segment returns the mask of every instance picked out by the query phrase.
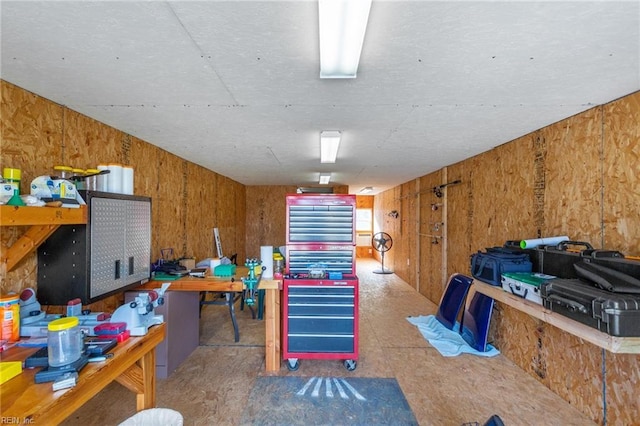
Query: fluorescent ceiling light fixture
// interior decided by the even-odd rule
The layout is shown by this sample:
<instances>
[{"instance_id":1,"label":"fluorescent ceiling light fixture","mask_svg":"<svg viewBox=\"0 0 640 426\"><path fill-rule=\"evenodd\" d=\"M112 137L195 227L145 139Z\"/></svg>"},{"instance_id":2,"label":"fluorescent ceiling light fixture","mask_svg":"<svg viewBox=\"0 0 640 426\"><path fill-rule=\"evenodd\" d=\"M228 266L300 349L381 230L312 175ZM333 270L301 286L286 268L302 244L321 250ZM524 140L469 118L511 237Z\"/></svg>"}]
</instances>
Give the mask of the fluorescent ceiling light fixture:
<instances>
[{"instance_id":1,"label":"fluorescent ceiling light fixture","mask_svg":"<svg viewBox=\"0 0 640 426\"><path fill-rule=\"evenodd\" d=\"M319 0L319 25L320 47L320 59L321 65L320 78L356 78L357 71L368 19L371 4L371 0Z\"/></svg>"},{"instance_id":2,"label":"fluorescent ceiling light fixture","mask_svg":"<svg viewBox=\"0 0 640 426\"><path fill-rule=\"evenodd\" d=\"M321 163L335 163L340 142L341 136L341 131L322 131L320 135L320 153Z\"/></svg>"},{"instance_id":3,"label":"fluorescent ceiling light fixture","mask_svg":"<svg viewBox=\"0 0 640 426\"><path fill-rule=\"evenodd\" d=\"M330 180L331 176L331 174L329 173L321 173L319 179L319 184L328 184Z\"/></svg>"},{"instance_id":4,"label":"fluorescent ceiling light fixture","mask_svg":"<svg viewBox=\"0 0 640 426\"><path fill-rule=\"evenodd\" d=\"M370 193L374 190L373 189L372 187L365 187L360 190L360 194L365 194Z\"/></svg>"}]
</instances>

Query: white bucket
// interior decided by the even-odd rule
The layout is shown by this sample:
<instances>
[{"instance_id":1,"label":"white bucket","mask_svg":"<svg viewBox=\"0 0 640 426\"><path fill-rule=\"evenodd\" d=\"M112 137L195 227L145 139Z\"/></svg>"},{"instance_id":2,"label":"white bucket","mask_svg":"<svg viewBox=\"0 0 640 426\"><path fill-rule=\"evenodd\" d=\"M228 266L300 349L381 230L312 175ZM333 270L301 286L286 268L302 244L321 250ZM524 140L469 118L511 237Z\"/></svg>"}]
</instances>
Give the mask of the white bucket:
<instances>
[{"instance_id":1,"label":"white bucket","mask_svg":"<svg viewBox=\"0 0 640 426\"><path fill-rule=\"evenodd\" d=\"M125 421L119 424L119 426L183 426L183 416L178 412L174 410L165 408L153 408L141 411L125 420Z\"/></svg>"}]
</instances>

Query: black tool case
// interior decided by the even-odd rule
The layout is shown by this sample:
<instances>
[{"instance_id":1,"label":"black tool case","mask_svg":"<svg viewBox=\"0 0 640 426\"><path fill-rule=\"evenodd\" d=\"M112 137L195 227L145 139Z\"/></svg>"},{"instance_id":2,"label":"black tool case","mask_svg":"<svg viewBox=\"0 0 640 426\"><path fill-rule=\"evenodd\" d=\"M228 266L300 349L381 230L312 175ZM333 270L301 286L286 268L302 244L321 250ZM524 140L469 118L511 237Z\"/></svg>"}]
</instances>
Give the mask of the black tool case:
<instances>
[{"instance_id":1,"label":"black tool case","mask_svg":"<svg viewBox=\"0 0 640 426\"><path fill-rule=\"evenodd\" d=\"M574 265L579 262L586 262L612 269L618 271L640 280L640 261L625 258L623 254L618 251L595 249L588 242L574 241L565 241L555 245L538 246L535 250L535 254L531 256L534 271L563 278L571 279L580 277L576 270Z\"/></svg>"},{"instance_id":2,"label":"black tool case","mask_svg":"<svg viewBox=\"0 0 640 426\"><path fill-rule=\"evenodd\" d=\"M536 262L534 266L534 271L562 278L570 278L568 279L578 278L573 265L578 262L582 261L582 250L574 249L576 247L580 247L585 250L589 250L593 251L593 247L588 242L572 241L564 241L556 245L543 245L536 248L537 255L535 256Z\"/></svg>"},{"instance_id":3,"label":"black tool case","mask_svg":"<svg viewBox=\"0 0 640 426\"><path fill-rule=\"evenodd\" d=\"M613 336L624 337L640 337L640 295L634 294L612 293L598 288L579 279L565 279L557 278L549 281L541 286L541 293L544 307L552 311L575 320Z\"/></svg>"}]
</instances>

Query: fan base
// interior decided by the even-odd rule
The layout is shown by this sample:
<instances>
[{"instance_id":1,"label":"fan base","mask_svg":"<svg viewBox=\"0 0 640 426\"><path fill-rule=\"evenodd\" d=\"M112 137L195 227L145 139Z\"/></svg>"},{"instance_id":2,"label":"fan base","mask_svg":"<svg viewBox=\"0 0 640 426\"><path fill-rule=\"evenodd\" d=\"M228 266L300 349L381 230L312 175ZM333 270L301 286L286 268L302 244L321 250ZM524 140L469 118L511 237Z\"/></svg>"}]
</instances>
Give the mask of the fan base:
<instances>
[{"instance_id":1,"label":"fan base","mask_svg":"<svg viewBox=\"0 0 640 426\"><path fill-rule=\"evenodd\" d=\"M371 272L378 274L393 274L394 272L388 269L378 269Z\"/></svg>"}]
</instances>

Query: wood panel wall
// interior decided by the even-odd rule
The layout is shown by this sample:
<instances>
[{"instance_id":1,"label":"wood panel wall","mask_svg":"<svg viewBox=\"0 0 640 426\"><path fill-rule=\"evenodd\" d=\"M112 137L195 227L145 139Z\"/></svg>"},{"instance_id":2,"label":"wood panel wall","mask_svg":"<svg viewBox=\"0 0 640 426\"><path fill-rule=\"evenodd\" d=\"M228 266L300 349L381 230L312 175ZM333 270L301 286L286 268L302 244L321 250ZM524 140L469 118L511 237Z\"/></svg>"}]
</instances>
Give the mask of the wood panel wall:
<instances>
[{"instance_id":1,"label":"wood panel wall","mask_svg":"<svg viewBox=\"0 0 640 426\"><path fill-rule=\"evenodd\" d=\"M22 192L27 193L29 184L35 177L52 173L54 164L67 164L82 168L94 167L99 163L113 162L134 166L134 194L152 197L152 262L160 257L161 249L173 248L175 257L193 257L200 259L216 255L213 239L213 228L219 227L224 254L238 253L240 258L245 258L246 212L245 186L237 182L180 158L153 145L6 82L0 80L1 100L0 107L2 132L0 142L2 167L20 168L22 172ZM27 287L37 288L37 254L28 255L13 271L0 276L0 292L18 292ZM25 231L27 227L2 227L0 239L3 247L10 245ZM121 297L112 297L87 307L95 311L112 311L122 302ZM52 312L59 308L49 307Z\"/></svg>"},{"instance_id":2,"label":"wood panel wall","mask_svg":"<svg viewBox=\"0 0 640 426\"><path fill-rule=\"evenodd\" d=\"M597 248L615 249L630 255L640 255L640 148L640 91L605 105L599 106L536 131L476 156L416 179L413 197L419 201L417 209L411 203L399 202L403 194L410 197L414 187L407 182L375 197L376 230L390 233L394 238L394 247L385 260L395 272L435 303L439 302L447 277L454 272L470 273L469 256L475 251L502 244L506 241L556 235L568 235L575 240L587 241ZM491 338L503 354L563 398L601 424L637 424L640 411L640 356L610 353L507 306L497 303L492 323ZM385 212L399 208L400 217L409 217L416 211L415 223L390 221ZM433 223L439 220L444 223L442 245L432 244ZM431 191L432 187L459 179L462 183L446 187L443 199L436 199ZM408 234L418 235L415 252L406 252L411 243L395 245L398 239L409 241ZM405 259L418 260L417 273L404 268ZM432 203L442 203L438 211L432 210Z\"/></svg>"}]
</instances>

